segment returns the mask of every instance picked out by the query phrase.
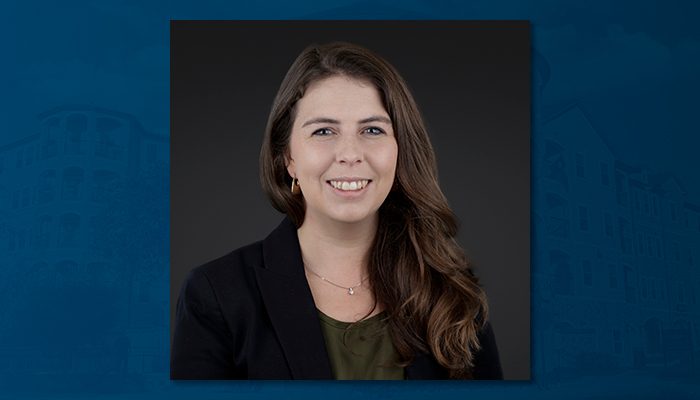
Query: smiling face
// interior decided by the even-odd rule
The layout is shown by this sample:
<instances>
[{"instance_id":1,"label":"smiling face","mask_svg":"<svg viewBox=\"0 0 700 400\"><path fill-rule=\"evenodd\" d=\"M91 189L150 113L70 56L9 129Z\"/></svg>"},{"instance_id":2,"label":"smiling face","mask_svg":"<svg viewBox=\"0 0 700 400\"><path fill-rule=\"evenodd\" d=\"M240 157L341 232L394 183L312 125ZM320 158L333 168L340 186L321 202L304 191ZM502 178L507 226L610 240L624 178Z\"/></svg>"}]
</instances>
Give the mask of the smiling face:
<instances>
[{"instance_id":1,"label":"smiling face","mask_svg":"<svg viewBox=\"0 0 700 400\"><path fill-rule=\"evenodd\" d=\"M306 219L313 219L320 222L340 222L353 223L367 221L376 217L378 210L388 195L393 185L397 161L398 148L390 118L382 103L380 93L371 83L343 76L333 76L312 83L296 105L296 114L290 138L287 170L291 177L297 177L306 205Z\"/></svg>"}]
</instances>

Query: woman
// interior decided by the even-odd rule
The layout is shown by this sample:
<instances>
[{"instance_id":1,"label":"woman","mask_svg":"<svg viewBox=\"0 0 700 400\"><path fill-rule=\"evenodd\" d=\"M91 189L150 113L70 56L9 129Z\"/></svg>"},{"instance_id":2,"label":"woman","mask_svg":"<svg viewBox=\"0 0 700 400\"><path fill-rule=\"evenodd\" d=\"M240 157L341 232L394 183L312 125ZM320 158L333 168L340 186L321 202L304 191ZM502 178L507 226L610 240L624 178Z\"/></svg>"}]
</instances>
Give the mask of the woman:
<instances>
[{"instance_id":1,"label":"woman","mask_svg":"<svg viewBox=\"0 0 700 400\"><path fill-rule=\"evenodd\" d=\"M344 43L336 43L306 48L289 69L274 100L261 152L261 182L275 208L288 216L265 240L242 248L192 271L183 287L178 304L171 365L172 379L502 379L502 375L493 333L488 323L486 298L455 239L458 224L439 187L434 154L417 107L403 79L389 63L360 46Z\"/></svg>"}]
</instances>

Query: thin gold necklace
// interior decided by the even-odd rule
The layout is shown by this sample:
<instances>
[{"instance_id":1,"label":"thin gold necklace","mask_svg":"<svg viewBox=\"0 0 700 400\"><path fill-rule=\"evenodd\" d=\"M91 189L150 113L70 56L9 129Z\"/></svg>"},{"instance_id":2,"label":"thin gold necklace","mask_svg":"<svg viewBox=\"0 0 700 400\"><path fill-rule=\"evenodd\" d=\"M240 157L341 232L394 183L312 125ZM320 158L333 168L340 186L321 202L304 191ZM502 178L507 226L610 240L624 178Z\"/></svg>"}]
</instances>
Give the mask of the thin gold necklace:
<instances>
[{"instance_id":1,"label":"thin gold necklace","mask_svg":"<svg viewBox=\"0 0 700 400\"><path fill-rule=\"evenodd\" d=\"M343 289L347 291L348 295L354 295L355 289L360 287L368 278L368 276L364 277L359 283L353 286L347 287L337 284L322 276L314 271L305 264L304 265L305 269L322 280L323 281L328 283L336 287Z\"/></svg>"}]
</instances>

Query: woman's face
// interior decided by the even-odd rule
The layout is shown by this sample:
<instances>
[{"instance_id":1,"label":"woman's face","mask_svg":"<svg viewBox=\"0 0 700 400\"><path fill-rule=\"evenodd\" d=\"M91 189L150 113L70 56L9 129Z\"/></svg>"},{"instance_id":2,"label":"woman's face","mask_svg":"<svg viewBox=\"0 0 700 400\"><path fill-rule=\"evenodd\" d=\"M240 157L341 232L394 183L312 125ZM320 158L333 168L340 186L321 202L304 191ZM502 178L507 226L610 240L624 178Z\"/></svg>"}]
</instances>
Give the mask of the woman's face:
<instances>
[{"instance_id":1,"label":"woman's face","mask_svg":"<svg viewBox=\"0 0 700 400\"><path fill-rule=\"evenodd\" d=\"M297 104L296 117L292 127L289 147L288 174L298 179L306 205L306 219L352 223L365 221L374 217L390 191L394 182L398 149L391 121L381 101L380 94L372 83L343 76L333 76L311 84Z\"/></svg>"}]
</instances>

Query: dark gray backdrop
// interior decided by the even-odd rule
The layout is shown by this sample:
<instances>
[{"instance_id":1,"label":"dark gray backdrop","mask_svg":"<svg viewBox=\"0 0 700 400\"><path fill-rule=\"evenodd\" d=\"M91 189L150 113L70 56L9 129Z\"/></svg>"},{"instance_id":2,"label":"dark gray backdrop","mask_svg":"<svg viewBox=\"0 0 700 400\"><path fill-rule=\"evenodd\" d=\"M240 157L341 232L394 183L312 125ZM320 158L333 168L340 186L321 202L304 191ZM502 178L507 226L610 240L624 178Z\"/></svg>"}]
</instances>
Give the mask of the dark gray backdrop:
<instances>
[{"instance_id":1,"label":"dark gray backdrop","mask_svg":"<svg viewBox=\"0 0 700 400\"><path fill-rule=\"evenodd\" d=\"M527 21L479 22L453 21L201 21L172 21L171 26L171 322L181 284L189 270L241 246L264 238L282 219L263 194L258 179L258 156L266 121L274 95L293 60L309 44L341 40L360 44L380 54L396 67L409 84L422 112L438 158L441 187L462 224L459 237L487 291L494 328L506 379L530 379L530 27Z\"/></svg>"}]
</instances>

